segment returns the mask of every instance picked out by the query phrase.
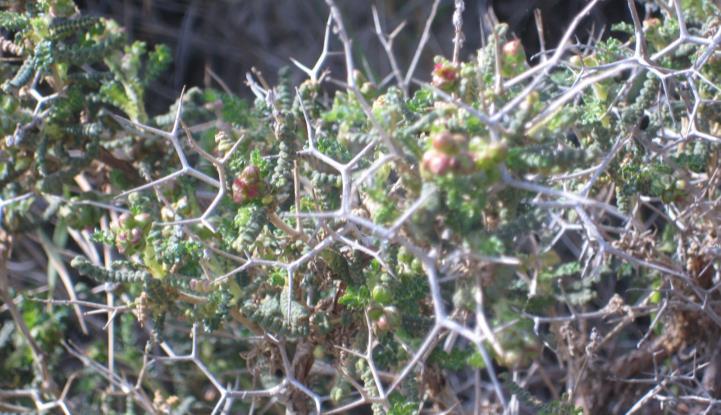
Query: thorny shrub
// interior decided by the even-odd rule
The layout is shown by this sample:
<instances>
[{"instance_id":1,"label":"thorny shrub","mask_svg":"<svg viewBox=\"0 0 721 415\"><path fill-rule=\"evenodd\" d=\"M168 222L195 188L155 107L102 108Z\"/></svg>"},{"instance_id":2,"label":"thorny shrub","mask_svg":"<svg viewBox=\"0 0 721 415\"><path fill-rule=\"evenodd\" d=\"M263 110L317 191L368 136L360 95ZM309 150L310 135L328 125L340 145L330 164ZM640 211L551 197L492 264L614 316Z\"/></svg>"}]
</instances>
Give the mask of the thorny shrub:
<instances>
[{"instance_id":1,"label":"thorny shrub","mask_svg":"<svg viewBox=\"0 0 721 415\"><path fill-rule=\"evenodd\" d=\"M520 42L500 24L478 52L459 60L463 2L455 0L453 58L437 57L429 82L414 82L414 65L404 74L393 61L392 38L379 25L378 34L394 69L384 83L374 83L355 66L351 41L333 0L321 56L312 68L296 63L309 79L293 86L285 70L273 88L258 73L247 78L256 100L251 104L228 91L192 88L183 92L167 114L152 116L145 111L145 90L170 64L170 50L127 42L115 21L80 14L71 0L11 1L0 14L2 93L0 100L0 177L2 225L0 233L0 410L93 413L248 413L256 410L292 413L370 411L376 414L451 413L718 413L721 391L719 267L719 119L721 19L711 0L649 1L645 16L628 0L633 22L609 28L614 36L584 44L571 43L578 16L558 46L529 61ZM340 90L330 97L323 85L333 76L322 71L332 49L341 48L347 70Z\"/></svg>"}]
</instances>

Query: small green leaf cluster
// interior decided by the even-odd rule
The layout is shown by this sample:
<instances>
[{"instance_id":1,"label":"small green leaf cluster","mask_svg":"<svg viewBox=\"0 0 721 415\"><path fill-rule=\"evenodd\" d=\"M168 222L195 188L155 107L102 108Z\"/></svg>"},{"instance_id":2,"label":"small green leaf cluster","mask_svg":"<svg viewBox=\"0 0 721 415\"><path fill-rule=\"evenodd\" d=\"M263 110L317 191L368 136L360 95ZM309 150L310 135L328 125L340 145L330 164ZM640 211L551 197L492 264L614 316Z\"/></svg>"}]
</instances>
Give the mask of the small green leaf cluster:
<instances>
[{"instance_id":1,"label":"small green leaf cluster","mask_svg":"<svg viewBox=\"0 0 721 415\"><path fill-rule=\"evenodd\" d=\"M716 136L721 135L721 120L711 104L718 104L719 57L713 52L707 64L669 84L671 71L688 67L705 55L704 42L692 43L673 53L660 53L676 38L680 25L671 17L643 22L650 55L657 53L666 75L646 65L630 65L636 54L633 43L611 38L575 51L542 71L533 72L521 42L500 24L480 50L463 63L437 56L427 84L414 89L373 84L360 70L350 74L357 87L326 94L318 79L306 79L295 92L289 68L279 72L277 86L249 82L257 98L253 104L229 92L195 88L187 89L165 114L147 114L148 87L170 65L170 49L126 41L122 29L112 20L78 15L71 0L46 0L0 13L0 28L11 36L19 61L0 61L4 94L0 99L0 197L17 202L0 207L2 230L18 239L50 228L59 253L74 252L68 268L52 264L46 273L54 288L56 275L103 287L123 302L120 335L122 370L134 371L140 392L187 394L189 411L204 411L200 386L212 372L240 389L285 388L283 402L301 414L312 406L297 381L340 406L352 402L350 383L362 390L374 413L410 414L427 405L449 411L449 381L525 372L552 365L566 376L594 351L561 323L592 315L604 329L611 329L590 310L605 310L602 318L611 317L609 294L628 286L667 291L671 273L688 300L699 292L682 284L703 279L719 262L698 245L717 243L715 209L720 158ZM40 321L47 311L24 299L20 308L39 343L54 356L64 353L58 344L70 317L57 312ZM166 367L141 378L143 342L154 356L167 352L174 343L200 370ZM544 403L512 380L498 386L541 414L575 414L579 409L562 399ZM10 372L33 358L17 330L0 324L0 348L11 356L0 369ZM709 36L718 21L702 18L709 2L688 1L688 24L693 36ZM104 335L82 340L102 359ZM103 290L83 290L84 300L110 303ZM24 372L9 382L15 389L31 384ZM633 353L630 337L615 344L619 351ZM88 395L79 406L97 407L102 399ZM382 399L379 387L395 381L392 393ZM188 327L202 327L206 333L188 339ZM674 223L696 212L699 223ZM650 296L639 312L660 302ZM676 334L670 323L656 330ZM615 27L633 35L633 25ZM555 344L553 360L543 351ZM679 125L691 133L673 135Z\"/></svg>"}]
</instances>

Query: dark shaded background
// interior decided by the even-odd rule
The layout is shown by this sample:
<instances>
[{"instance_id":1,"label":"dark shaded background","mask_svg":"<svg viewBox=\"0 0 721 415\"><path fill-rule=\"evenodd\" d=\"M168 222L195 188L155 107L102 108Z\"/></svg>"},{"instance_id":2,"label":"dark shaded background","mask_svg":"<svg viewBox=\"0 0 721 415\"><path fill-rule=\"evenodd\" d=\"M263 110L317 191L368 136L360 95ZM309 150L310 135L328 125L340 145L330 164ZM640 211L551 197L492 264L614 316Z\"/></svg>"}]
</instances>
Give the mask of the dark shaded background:
<instances>
[{"instance_id":1,"label":"dark shaded background","mask_svg":"<svg viewBox=\"0 0 721 415\"><path fill-rule=\"evenodd\" d=\"M183 85L192 86L213 85L208 69L219 75L234 93L248 97L250 90L244 85L245 75L253 66L259 68L270 82L274 82L278 68L290 64L290 56L311 67L320 52L328 10L324 0L78 0L78 4L85 12L114 18L125 27L130 38L151 43L165 43L173 49L174 65L164 78L153 86L150 112L162 111L178 94ZM381 78L390 72L388 61L374 31L371 6L376 5L385 31L390 32L405 20L406 26L396 39L394 50L400 66L404 70L408 67L432 4L432 0L379 0L373 1L337 0L354 43L357 64ZM465 0L464 29L466 37L462 57L466 57L482 45L482 33L490 28L495 15L498 20L509 23L512 29L523 41L529 56L538 51L539 45L533 11L536 7L542 11L547 48L552 47L562 35L568 23L587 2L583 0ZM452 24L453 0L443 0L433 25L430 39L416 73L418 77L427 78L434 55L451 56L453 32ZM617 21L630 18L625 0L605 0L575 33L583 42L593 30L596 35ZM342 56L329 59L329 67L336 78L344 79ZM340 50L339 42L334 38L331 50ZM293 70L298 82L305 76L298 70Z\"/></svg>"}]
</instances>

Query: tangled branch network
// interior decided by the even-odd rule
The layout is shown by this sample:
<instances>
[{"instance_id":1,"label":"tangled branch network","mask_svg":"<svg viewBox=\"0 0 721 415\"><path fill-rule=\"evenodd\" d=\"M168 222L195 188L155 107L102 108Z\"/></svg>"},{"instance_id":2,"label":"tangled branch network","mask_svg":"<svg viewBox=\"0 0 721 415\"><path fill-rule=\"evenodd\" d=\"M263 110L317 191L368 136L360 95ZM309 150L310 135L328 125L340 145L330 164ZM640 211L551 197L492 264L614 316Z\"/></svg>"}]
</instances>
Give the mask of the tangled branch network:
<instances>
[{"instance_id":1,"label":"tangled branch network","mask_svg":"<svg viewBox=\"0 0 721 415\"><path fill-rule=\"evenodd\" d=\"M721 327L719 216L721 118L716 108L721 96L721 17L713 1L647 1L643 20L635 1L627 0L632 22L614 25L615 38L592 32L587 43L572 40L582 23L601 1L591 1L570 23L557 46L529 58L504 24L491 29L482 49L463 62L463 0L453 1L453 57L436 57L431 83L415 79L441 0L434 0L412 60L405 72L394 53L394 42L403 25L388 33L377 10L373 9L375 34L388 57L389 75L372 81L357 69L352 41L335 1L325 0L330 10L320 56L311 68L292 60L308 79L294 89L285 70L274 88L257 72L246 77L256 100L252 107L228 92L184 90L169 114L148 118L142 103L142 87L164 59L162 49L146 56L145 45L119 50L113 24L96 19L85 20L58 6L26 12L47 24L47 41L28 40L7 49L26 60L5 87L10 104L23 103L0 151L14 165L1 172L0 296L14 328L0 328L0 350L26 350L34 365L25 386L0 391L0 410L83 412L99 406L104 413L301 413L447 414L714 413L721 411L721 355L716 334ZM39 278L53 277L49 292L17 289L37 256L48 258ZM13 33L34 30L21 15L3 12L0 25ZM68 306L75 316L28 322L29 315ZM95 57L90 51L71 53L76 34L109 72L72 59ZM346 72L343 80L324 68L336 56L343 56ZM77 358L83 368L68 368L57 361L61 356ZM322 94L325 81L341 87L332 100ZM86 336L63 336L58 327L76 327ZM63 123L75 116L84 128L71 130ZM65 291L52 291L58 275ZM100 398L86 391L103 385ZM105 331L106 341L86 338ZM21 346L5 345L13 335Z\"/></svg>"}]
</instances>

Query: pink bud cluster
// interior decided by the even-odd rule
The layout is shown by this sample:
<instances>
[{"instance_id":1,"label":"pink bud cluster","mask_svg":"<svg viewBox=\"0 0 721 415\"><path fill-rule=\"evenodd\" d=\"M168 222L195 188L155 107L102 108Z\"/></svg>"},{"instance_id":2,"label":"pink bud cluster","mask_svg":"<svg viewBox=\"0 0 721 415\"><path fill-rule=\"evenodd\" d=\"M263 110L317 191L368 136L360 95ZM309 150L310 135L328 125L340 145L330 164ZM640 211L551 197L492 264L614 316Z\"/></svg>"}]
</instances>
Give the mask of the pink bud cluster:
<instances>
[{"instance_id":1,"label":"pink bud cluster","mask_svg":"<svg viewBox=\"0 0 721 415\"><path fill-rule=\"evenodd\" d=\"M254 199L260 196L262 188L262 183L260 175L260 169L254 165L248 165L233 182L232 187L232 197L235 202L241 204Z\"/></svg>"}]
</instances>

